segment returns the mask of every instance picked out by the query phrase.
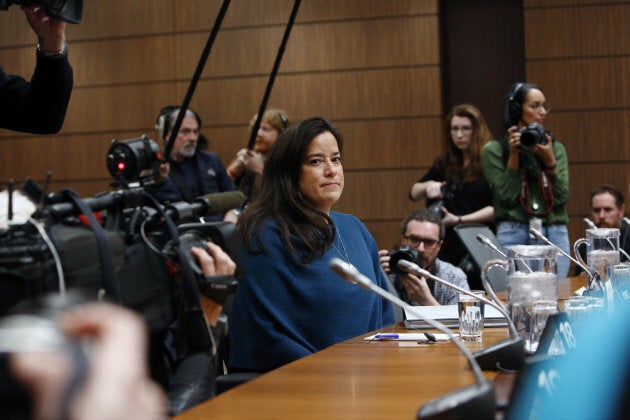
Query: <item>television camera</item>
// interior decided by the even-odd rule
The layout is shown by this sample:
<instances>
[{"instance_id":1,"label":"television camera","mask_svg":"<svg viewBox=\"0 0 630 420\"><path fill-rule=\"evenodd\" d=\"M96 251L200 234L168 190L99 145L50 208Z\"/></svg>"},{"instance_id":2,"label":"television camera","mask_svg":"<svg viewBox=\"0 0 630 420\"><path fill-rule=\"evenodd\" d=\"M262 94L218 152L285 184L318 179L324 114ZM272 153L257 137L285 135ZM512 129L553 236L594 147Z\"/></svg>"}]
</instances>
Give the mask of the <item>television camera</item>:
<instances>
[{"instance_id":1,"label":"television camera","mask_svg":"<svg viewBox=\"0 0 630 420\"><path fill-rule=\"evenodd\" d=\"M22 189L39 207L25 224L10 223L8 229L0 231L0 287L5 290L0 295L0 315L5 314L16 301L52 292L63 292L67 287L86 289L95 297L105 289L106 298L138 310L145 316L151 329L163 329L173 318L172 304L174 291L171 276L174 267L190 266L196 279L196 288L220 305L236 289L241 257L239 244L234 224L225 222L203 223L198 221L205 216L222 213L243 204L244 196L239 192L226 192L202 196L191 202L160 204L145 190L158 179L161 155L155 142L145 136L135 139L112 142L106 157L107 166L114 179L112 185L120 188L81 200L71 189L47 195L34 181L27 179ZM237 264L237 275L205 279L195 264L189 251L191 246L204 246L208 240L222 247ZM109 263L112 280L106 280Z\"/></svg>"}]
</instances>

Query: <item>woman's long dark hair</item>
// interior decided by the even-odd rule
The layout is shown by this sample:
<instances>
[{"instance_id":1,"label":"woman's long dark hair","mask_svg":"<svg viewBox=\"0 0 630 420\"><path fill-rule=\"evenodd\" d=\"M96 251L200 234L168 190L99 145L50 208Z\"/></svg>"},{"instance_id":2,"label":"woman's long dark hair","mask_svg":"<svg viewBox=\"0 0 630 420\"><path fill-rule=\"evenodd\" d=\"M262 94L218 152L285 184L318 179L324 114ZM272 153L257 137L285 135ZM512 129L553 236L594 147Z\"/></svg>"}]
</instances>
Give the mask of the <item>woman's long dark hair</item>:
<instances>
[{"instance_id":1,"label":"woman's long dark hair","mask_svg":"<svg viewBox=\"0 0 630 420\"><path fill-rule=\"evenodd\" d=\"M513 84L510 88L504 107L503 130L501 140L503 151L504 163L507 163L509 152L509 140L508 129L513 126L518 125L522 119L522 115L523 105L527 97L527 94L533 89L542 90L540 87L532 83L525 83L519 82ZM522 160L523 155L521 153L520 159Z\"/></svg>"},{"instance_id":2,"label":"woman's long dark hair","mask_svg":"<svg viewBox=\"0 0 630 420\"><path fill-rule=\"evenodd\" d=\"M237 224L237 228L247 248L253 252L265 252L265 247L261 240L262 229L266 221L273 219L278 223L283 241L288 244L289 249L305 264L309 263L315 256L323 254L331 245L335 235L334 225L329 215L317 210L306 203L299 189L301 167L305 160L309 144L313 138L322 133L328 131L335 137L340 153L343 148L343 138L340 132L325 119L320 117L313 117L292 125L283 132L275 143L265 164L259 196L245 209Z\"/></svg>"}]
</instances>

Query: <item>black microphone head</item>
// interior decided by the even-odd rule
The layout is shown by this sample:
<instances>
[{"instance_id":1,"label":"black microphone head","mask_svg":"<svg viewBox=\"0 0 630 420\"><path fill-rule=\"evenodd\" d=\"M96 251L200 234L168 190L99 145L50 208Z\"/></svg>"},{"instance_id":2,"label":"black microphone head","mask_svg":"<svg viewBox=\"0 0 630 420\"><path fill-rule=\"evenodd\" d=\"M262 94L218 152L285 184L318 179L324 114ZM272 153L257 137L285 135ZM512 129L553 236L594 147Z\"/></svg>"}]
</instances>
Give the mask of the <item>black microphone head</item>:
<instances>
[{"instance_id":1,"label":"black microphone head","mask_svg":"<svg viewBox=\"0 0 630 420\"><path fill-rule=\"evenodd\" d=\"M425 404L417 411L417 419L461 419L465 418L482 419L494 419L496 410L495 403L495 392L493 382L488 381L485 381L461 388L432 400Z\"/></svg>"},{"instance_id":2,"label":"black microphone head","mask_svg":"<svg viewBox=\"0 0 630 420\"><path fill-rule=\"evenodd\" d=\"M226 192L214 193L198 197L195 201L202 203L207 207L204 215L210 215L221 214L235 208L240 208L243 204L245 200L245 195L240 191L230 191Z\"/></svg>"}]
</instances>

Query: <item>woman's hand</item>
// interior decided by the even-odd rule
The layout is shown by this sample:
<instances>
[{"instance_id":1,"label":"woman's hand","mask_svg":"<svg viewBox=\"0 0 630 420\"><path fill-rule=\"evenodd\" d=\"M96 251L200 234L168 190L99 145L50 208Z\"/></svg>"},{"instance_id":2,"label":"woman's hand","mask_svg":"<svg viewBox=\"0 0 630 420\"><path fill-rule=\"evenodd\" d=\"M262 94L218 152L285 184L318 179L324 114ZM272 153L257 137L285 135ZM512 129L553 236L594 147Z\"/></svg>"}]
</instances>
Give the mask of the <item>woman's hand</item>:
<instances>
[{"instance_id":1,"label":"woman's hand","mask_svg":"<svg viewBox=\"0 0 630 420\"><path fill-rule=\"evenodd\" d=\"M553 149L553 142L551 137L549 134L545 134L547 141L545 145L538 143L531 148L532 153L536 156L541 160L544 167L555 167L556 161Z\"/></svg>"},{"instance_id":2,"label":"woman's hand","mask_svg":"<svg viewBox=\"0 0 630 420\"><path fill-rule=\"evenodd\" d=\"M428 181L428 184L426 190L426 197L429 199L442 199L442 187L446 185L446 182L430 181Z\"/></svg>"}]
</instances>

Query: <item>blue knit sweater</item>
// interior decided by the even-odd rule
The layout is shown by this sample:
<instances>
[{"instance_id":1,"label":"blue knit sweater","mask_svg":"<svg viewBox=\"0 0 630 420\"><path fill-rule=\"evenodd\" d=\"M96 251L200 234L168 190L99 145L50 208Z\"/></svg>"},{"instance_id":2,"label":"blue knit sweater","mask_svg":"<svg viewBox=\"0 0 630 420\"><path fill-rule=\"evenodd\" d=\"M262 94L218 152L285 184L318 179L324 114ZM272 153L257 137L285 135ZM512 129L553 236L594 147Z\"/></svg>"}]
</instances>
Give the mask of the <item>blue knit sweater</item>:
<instances>
[{"instance_id":1,"label":"blue knit sweater","mask_svg":"<svg viewBox=\"0 0 630 420\"><path fill-rule=\"evenodd\" d=\"M387 289L386 280L380 269L376 243L364 225L355 216L334 212L330 214L338 230L333 246L323 256L315 258L308 266L301 265L291 257L286 244L282 241L277 223L273 221L266 222L263 231L262 240L267 253L245 253L244 274L234 299L230 327L230 365L235 368L257 371L266 371L303 357L339 342L394 323L393 312L390 304L374 294L344 280L329 268L329 263L332 258L348 259L358 270L383 288Z\"/></svg>"}]
</instances>

